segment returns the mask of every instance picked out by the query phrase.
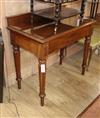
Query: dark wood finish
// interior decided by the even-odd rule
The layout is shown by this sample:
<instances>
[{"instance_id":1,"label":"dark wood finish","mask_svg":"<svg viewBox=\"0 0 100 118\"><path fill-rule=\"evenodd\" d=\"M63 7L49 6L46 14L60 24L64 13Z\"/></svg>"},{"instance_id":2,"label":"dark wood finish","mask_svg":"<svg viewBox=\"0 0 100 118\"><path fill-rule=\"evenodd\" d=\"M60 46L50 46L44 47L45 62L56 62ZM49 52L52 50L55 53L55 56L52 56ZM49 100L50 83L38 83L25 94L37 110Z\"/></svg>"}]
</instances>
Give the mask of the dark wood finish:
<instances>
[{"instance_id":1,"label":"dark wood finish","mask_svg":"<svg viewBox=\"0 0 100 118\"><path fill-rule=\"evenodd\" d=\"M83 21L83 19L85 10L86 2L88 0L82 0L81 5L81 7L80 12L81 10L80 17L80 25Z\"/></svg>"},{"instance_id":2,"label":"dark wood finish","mask_svg":"<svg viewBox=\"0 0 100 118\"><path fill-rule=\"evenodd\" d=\"M45 86L46 72L46 59L39 59L39 77L40 89L40 93L39 94L41 101L40 103L42 107L44 104L44 98L46 94L45 93Z\"/></svg>"},{"instance_id":3,"label":"dark wood finish","mask_svg":"<svg viewBox=\"0 0 100 118\"><path fill-rule=\"evenodd\" d=\"M58 2L62 4L64 3L68 3L73 2L78 0L36 0L38 1L47 3L51 3L56 4Z\"/></svg>"},{"instance_id":4,"label":"dark wood finish","mask_svg":"<svg viewBox=\"0 0 100 118\"><path fill-rule=\"evenodd\" d=\"M50 8L44 9L34 12L34 14L37 14L44 17L53 19L55 21L55 25L54 30L56 32L58 28L58 25L60 21L61 20L65 18L67 18L75 16L79 14L80 14L80 24L82 23L84 15L85 8L86 2L86 0L82 0L81 3L81 7L80 11L76 9L71 8L67 8L64 6L61 5L65 3L77 1L78 0L69 0L71 1L67 0L38 0L38 1L50 3L52 3L56 6ZM35 0L32 0L30 1L31 5L30 10L32 14L34 10L33 9L34 3L33 1ZM31 20L33 24L33 14L31 15L32 19Z\"/></svg>"},{"instance_id":5,"label":"dark wood finish","mask_svg":"<svg viewBox=\"0 0 100 118\"><path fill-rule=\"evenodd\" d=\"M57 50L65 48L67 46L71 45L82 38L86 37L85 38L84 51L82 69L82 74L86 73L85 72L85 70L87 59L89 49L90 39L91 36L93 31L93 27L94 21L92 20L88 20L80 26L79 27L75 27L68 25L67 25L60 23L58 25L58 29L56 33L54 31L55 24L52 20L35 15L34 16L34 27L31 26L31 24L30 20L31 14L29 13L26 14L13 17L9 17L7 18L8 24L8 29L10 30L11 38L11 43L13 46L16 70L16 74L18 83L18 87L21 88L21 84L20 59L20 52L19 47L23 48L34 54L35 54L39 61L39 77L40 87L40 91L39 95L41 99L41 106L45 105L44 104L45 90L46 69L46 61L48 57L48 55L52 53ZM44 21L49 24L44 25ZM61 55L61 62L62 60L62 53ZM36 21L39 20L39 22ZM27 16L27 20L26 18Z\"/></svg>"},{"instance_id":6,"label":"dark wood finish","mask_svg":"<svg viewBox=\"0 0 100 118\"><path fill-rule=\"evenodd\" d=\"M83 57L86 57L84 58L83 58L82 71L82 75L84 75L87 64L87 60L89 51L88 51L90 48L91 37L86 37L84 45L84 50Z\"/></svg>"},{"instance_id":7,"label":"dark wood finish","mask_svg":"<svg viewBox=\"0 0 100 118\"><path fill-rule=\"evenodd\" d=\"M15 45L13 45L13 51L15 63L16 75L16 79L18 84L18 88L21 89L21 72L20 67L21 69L20 64L21 66L20 61L20 51L19 46Z\"/></svg>"},{"instance_id":8,"label":"dark wood finish","mask_svg":"<svg viewBox=\"0 0 100 118\"><path fill-rule=\"evenodd\" d=\"M60 49L60 53L59 57L60 55L60 60L59 64L61 65L62 63L63 57L64 59L64 54L65 48L61 48L63 49Z\"/></svg>"},{"instance_id":9,"label":"dark wood finish","mask_svg":"<svg viewBox=\"0 0 100 118\"><path fill-rule=\"evenodd\" d=\"M26 14L17 15L13 17L14 16L12 16L6 19L8 19L8 26L10 24L15 27L19 29L17 30L27 29L31 27L35 27L40 26L47 23L53 22L51 19L42 17L41 15L41 17L35 14L34 15L34 24L31 23L31 13L24 13Z\"/></svg>"},{"instance_id":10,"label":"dark wood finish","mask_svg":"<svg viewBox=\"0 0 100 118\"><path fill-rule=\"evenodd\" d=\"M33 21L34 8L34 0L30 0L30 6L31 18L31 23L32 27L34 22Z\"/></svg>"},{"instance_id":11,"label":"dark wood finish","mask_svg":"<svg viewBox=\"0 0 100 118\"><path fill-rule=\"evenodd\" d=\"M99 0L92 0L91 5L90 14L90 18L92 18L96 19L98 8L99 4Z\"/></svg>"},{"instance_id":12,"label":"dark wood finish","mask_svg":"<svg viewBox=\"0 0 100 118\"><path fill-rule=\"evenodd\" d=\"M80 11L74 8L68 8L64 6L62 8L60 4L56 7L58 8L54 7L48 8L41 10L36 11L35 14L39 15L40 16L41 16L55 20L58 18L58 20L60 20L71 17L75 16L81 13L80 12Z\"/></svg>"},{"instance_id":13,"label":"dark wood finish","mask_svg":"<svg viewBox=\"0 0 100 118\"><path fill-rule=\"evenodd\" d=\"M3 89L4 75L4 68L3 70L4 66L4 60L3 62L4 54L4 46L2 38L1 28L0 30L0 103L4 102L3 101Z\"/></svg>"},{"instance_id":14,"label":"dark wood finish","mask_svg":"<svg viewBox=\"0 0 100 118\"><path fill-rule=\"evenodd\" d=\"M90 46L89 53L88 61L87 66L87 72L90 64L90 62L92 58L93 51L92 46Z\"/></svg>"}]
</instances>

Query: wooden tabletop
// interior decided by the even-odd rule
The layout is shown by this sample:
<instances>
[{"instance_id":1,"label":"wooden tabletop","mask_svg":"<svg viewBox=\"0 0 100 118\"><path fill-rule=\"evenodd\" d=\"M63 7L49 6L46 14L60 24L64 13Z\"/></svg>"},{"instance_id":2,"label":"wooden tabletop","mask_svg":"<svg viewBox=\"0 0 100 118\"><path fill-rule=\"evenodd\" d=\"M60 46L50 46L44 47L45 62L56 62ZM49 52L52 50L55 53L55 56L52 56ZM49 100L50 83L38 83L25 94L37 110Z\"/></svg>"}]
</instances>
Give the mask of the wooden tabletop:
<instances>
[{"instance_id":1,"label":"wooden tabletop","mask_svg":"<svg viewBox=\"0 0 100 118\"><path fill-rule=\"evenodd\" d=\"M64 6L61 8L60 15L59 19L63 19L75 16L81 13L80 12L78 9L70 8ZM44 17L52 19L55 19L55 7L52 7L44 9L36 11L35 10L35 14L37 14Z\"/></svg>"}]
</instances>

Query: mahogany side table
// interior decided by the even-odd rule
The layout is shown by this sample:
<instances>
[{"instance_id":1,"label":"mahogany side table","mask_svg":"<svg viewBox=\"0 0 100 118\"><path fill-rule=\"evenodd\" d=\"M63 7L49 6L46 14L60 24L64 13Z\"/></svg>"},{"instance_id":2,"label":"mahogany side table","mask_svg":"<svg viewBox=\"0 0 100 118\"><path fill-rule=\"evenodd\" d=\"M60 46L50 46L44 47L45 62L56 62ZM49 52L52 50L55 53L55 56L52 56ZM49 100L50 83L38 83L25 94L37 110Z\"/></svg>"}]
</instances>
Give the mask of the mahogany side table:
<instances>
[{"instance_id":1,"label":"mahogany side table","mask_svg":"<svg viewBox=\"0 0 100 118\"><path fill-rule=\"evenodd\" d=\"M91 36L93 31L93 27L94 21L92 20L88 20L80 26L79 27L75 27L68 25L60 23L59 23L57 32L54 32L55 23L50 19L39 16L34 14L34 18L33 23L34 21L34 26L31 25L31 13L25 13L27 14L22 14L17 16L7 17L8 25L8 29L10 30L11 42L12 46L13 44L13 51L15 63L16 71L16 78L18 85L19 90L21 87L21 77L20 58L20 47L34 54L38 58L39 66L39 82L40 90L39 94L41 102L41 106L45 105L44 104L45 90L46 69L46 61L48 57L48 55L52 53L57 50L60 50L60 60L61 62L63 58L63 51L65 47L70 45L83 38L84 38L84 50L83 57L82 70L82 74L84 75L86 67L87 60L88 56L89 48L91 40Z\"/></svg>"}]
</instances>

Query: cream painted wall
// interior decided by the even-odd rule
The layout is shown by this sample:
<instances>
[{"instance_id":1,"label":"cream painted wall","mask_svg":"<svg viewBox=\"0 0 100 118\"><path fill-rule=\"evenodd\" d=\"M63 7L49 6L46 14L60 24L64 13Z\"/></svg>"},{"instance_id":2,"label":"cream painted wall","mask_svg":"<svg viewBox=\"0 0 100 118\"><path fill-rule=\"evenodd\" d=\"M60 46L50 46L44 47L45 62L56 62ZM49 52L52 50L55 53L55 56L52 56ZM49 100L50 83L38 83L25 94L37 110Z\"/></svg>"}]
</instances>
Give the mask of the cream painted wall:
<instances>
[{"instance_id":1,"label":"cream painted wall","mask_svg":"<svg viewBox=\"0 0 100 118\"><path fill-rule=\"evenodd\" d=\"M29 11L29 7L28 7L29 5L28 4L30 3L26 2L28 0L23 0L19 3L18 4L18 0L0 0L1 12L1 25L3 36L5 51L5 67L4 65L5 69L4 67L6 79L11 78L15 78L15 71L13 58L12 51L12 47L10 43L10 40L9 33L6 27L7 27L6 16L8 16L16 14L25 12ZM21 7L24 6L26 7ZM22 6L21 4L22 2Z\"/></svg>"}]
</instances>

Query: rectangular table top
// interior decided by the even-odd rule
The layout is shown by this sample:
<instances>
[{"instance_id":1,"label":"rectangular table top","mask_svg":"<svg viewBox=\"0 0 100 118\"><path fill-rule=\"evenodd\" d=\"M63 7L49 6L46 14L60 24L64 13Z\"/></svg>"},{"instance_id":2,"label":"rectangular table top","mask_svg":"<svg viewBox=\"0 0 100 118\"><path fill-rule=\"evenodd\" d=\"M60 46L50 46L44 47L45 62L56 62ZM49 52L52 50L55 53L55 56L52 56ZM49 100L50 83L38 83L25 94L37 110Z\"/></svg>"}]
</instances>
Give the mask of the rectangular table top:
<instances>
[{"instance_id":1,"label":"rectangular table top","mask_svg":"<svg viewBox=\"0 0 100 118\"><path fill-rule=\"evenodd\" d=\"M93 24L94 21L90 19L89 20L85 20L85 24L84 22L81 26L72 26L67 24L59 23L58 26L56 33L54 30L55 26L55 22L53 20L46 18L36 15L34 15L33 24L34 25L31 25L30 18L31 18L31 14L30 13L28 14L22 15L11 17L9 17L7 18L8 22L8 29L9 29L14 32L21 34L24 36L25 36L34 40L40 43L44 43L58 37L68 35L68 34L71 35L75 35L75 32L81 32L82 30L86 32L86 29L88 33L88 31L86 27L90 27L89 25ZM18 21L19 19L19 23Z\"/></svg>"}]
</instances>

